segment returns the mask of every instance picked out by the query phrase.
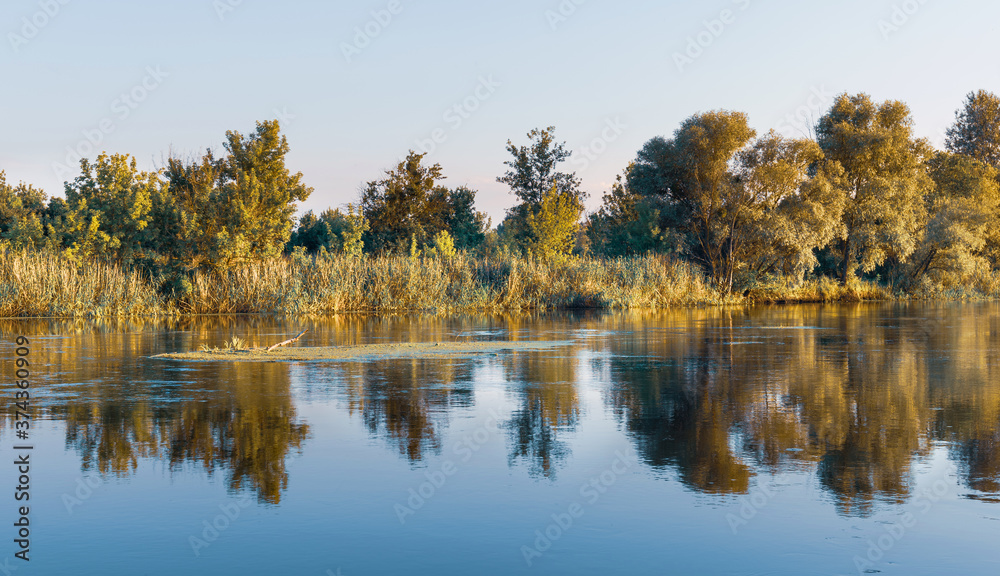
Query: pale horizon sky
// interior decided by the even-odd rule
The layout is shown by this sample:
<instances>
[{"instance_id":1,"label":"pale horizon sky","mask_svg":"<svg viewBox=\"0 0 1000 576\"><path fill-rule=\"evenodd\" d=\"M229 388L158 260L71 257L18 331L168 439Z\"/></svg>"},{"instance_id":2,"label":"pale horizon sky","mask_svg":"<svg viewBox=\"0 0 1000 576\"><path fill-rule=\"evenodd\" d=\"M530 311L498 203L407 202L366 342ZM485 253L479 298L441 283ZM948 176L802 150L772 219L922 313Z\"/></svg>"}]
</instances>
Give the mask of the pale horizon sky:
<instances>
[{"instance_id":1,"label":"pale horizon sky","mask_svg":"<svg viewBox=\"0 0 1000 576\"><path fill-rule=\"evenodd\" d=\"M360 187L437 133L439 141L427 161L442 164L447 186L469 185L479 191L477 205L497 223L515 200L495 178L503 174L507 139L523 146L529 129L550 126L576 155L562 169L579 173L593 210L614 179L651 137L671 135L681 121L695 113L722 108L747 112L759 134L774 127L792 136L808 127L786 119L808 110L813 120L824 112L835 94L866 92L878 100L899 99L911 106L917 134L942 147L944 133L969 92L982 89L1000 93L999 3L968 0L793 2L789 0L722 0L700 3L588 0L514 0L486 3L390 0L348 2L235 0L183 0L149 3L102 0L7 0L0 5L0 69L6 88L0 96L0 166L9 181L33 183L51 195L62 195L66 161L70 150L133 154L142 169L155 170L170 153L189 155L221 149L226 130L250 133L258 120L278 118L291 145L289 164L316 192L299 208L320 210L357 201ZM679 66L692 41L697 45Z\"/></svg>"}]
</instances>

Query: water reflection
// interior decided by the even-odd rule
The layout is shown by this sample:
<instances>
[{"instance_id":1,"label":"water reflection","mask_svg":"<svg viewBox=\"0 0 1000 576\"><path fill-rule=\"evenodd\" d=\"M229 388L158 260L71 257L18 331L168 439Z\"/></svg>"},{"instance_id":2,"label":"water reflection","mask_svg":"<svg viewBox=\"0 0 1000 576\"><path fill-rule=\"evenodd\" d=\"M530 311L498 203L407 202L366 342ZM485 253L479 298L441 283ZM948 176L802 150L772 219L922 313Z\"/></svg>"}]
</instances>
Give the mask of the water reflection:
<instances>
[{"instance_id":1,"label":"water reflection","mask_svg":"<svg viewBox=\"0 0 1000 576\"><path fill-rule=\"evenodd\" d=\"M402 316L378 318L349 316L294 322L271 318L175 319L164 323L102 324L0 321L0 334L7 343L10 334L39 334L33 349L46 417L66 422L66 442L80 457L82 469L122 475L132 474L141 458L159 458L175 469L196 464L210 474L223 473L231 490L252 490L262 502L277 504L288 484L287 457L302 448L310 429L296 414L296 400L326 396L339 399L346 414L357 416L370 435L415 466L440 453L455 413L475 406L482 373L497 374L511 407L504 423L508 466L539 478L555 480L559 469L587 447L573 441L582 423L604 415L585 413L581 397L585 389L594 390L647 466L668 481L675 478L692 490L708 494L746 494L756 475L795 470L812 472L841 515L869 515L881 503L902 503L912 496L914 469L937 446L946 445L972 497L990 500L1000 494L1000 390L997 370L1000 312L994 304L969 305L813 306L743 310L706 309L656 313L475 317ZM152 353L219 344L234 334L258 343L271 342L298 328L310 328L308 345L477 339L529 339L574 340L571 348L480 357L325 364L180 364L148 360Z\"/></svg>"}]
</instances>

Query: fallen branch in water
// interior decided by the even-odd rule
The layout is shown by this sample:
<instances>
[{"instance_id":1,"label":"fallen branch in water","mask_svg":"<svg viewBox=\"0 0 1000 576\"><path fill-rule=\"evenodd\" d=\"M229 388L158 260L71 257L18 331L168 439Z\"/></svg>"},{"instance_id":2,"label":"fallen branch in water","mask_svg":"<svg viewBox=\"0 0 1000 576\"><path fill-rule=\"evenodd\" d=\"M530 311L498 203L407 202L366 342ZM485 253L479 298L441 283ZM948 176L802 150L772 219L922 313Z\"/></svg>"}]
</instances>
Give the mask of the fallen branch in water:
<instances>
[{"instance_id":1,"label":"fallen branch in water","mask_svg":"<svg viewBox=\"0 0 1000 576\"><path fill-rule=\"evenodd\" d=\"M308 330L304 330L293 338L279 343L269 347L265 349L265 352L270 352L276 348L292 344L299 340Z\"/></svg>"}]
</instances>

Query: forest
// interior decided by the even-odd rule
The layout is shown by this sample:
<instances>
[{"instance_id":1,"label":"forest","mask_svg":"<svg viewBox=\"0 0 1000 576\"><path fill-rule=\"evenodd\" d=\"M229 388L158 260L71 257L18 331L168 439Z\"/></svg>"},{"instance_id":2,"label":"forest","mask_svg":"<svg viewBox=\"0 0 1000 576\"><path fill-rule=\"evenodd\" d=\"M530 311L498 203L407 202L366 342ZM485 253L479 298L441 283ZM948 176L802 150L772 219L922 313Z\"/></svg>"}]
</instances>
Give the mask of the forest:
<instances>
[{"instance_id":1,"label":"forest","mask_svg":"<svg viewBox=\"0 0 1000 576\"><path fill-rule=\"evenodd\" d=\"M171 157L156 172L141 171L132 155L107 153L80 161L79 173L58 196L0 177L0 316L136 315L170 313L282 312L303 313L429 309L653 308L695 304L925 298L996 298L1000 293L1000 97L982 90L969 94L956 113L943 151L916 135L911 109L903 101L876 101L866 94L840 94L806 137L792 138L772 131L759 135L744 112L720 110L692 114L670 135L649 139L606 192L599 209L587 214L580 178L561 169L572 153L550 127L531 130L524 145L508 140L505 172L497 178L518 200L496 227L476 207L476 189L444 186L445 170L416 152L364 185L356 204L296 215L313 190L285 165L290 147L277 121L262 121L252 133L227 132L222 152L206 151L201 157Z\"/></svg>"}]
</instances>

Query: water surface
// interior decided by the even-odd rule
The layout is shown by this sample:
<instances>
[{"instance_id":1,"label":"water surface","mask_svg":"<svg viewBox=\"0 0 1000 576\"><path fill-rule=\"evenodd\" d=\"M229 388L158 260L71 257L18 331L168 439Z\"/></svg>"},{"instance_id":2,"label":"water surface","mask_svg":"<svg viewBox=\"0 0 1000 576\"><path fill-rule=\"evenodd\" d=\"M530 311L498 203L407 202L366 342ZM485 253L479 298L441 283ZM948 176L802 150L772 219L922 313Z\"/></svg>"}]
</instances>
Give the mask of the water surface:
<instances>
[{"instance_id":1,"label":"water surface","mask_svg":"<svg viewBox=\"0 0 1000 576\"><path fill-rule=\"evenodd\" d=\"M304 321L269 318L205 318L134 324L0 320L0 350L7 383L13 378L14 337L31 339L33 402L30 565L14 559L15 501L4 505L5 547L0 553L19 574L293 574L298 575L435 574L997 574L1000 570L1000 306L991 304L814 306L634 313L473 316L342 317ZM309 328L302 346L404 342L541 340L567 343L553 348L447 358L241 364L150 359L155 354L218 346L235 335L258 345L281 340ZM7 406L0 438L6 456L13 445L13 407ZM10 464L0 467L0 485L11 495L18 478Z\"/></svg>"}]
</instances>

